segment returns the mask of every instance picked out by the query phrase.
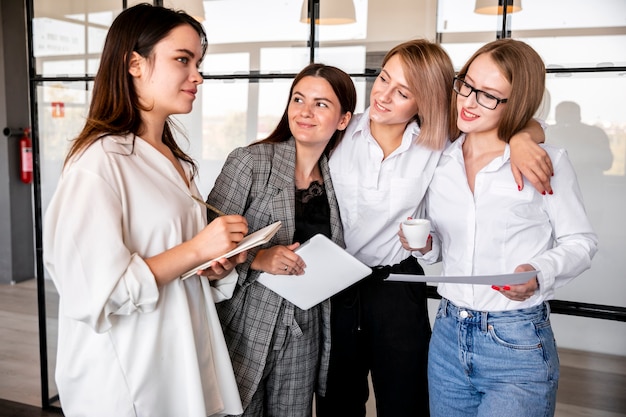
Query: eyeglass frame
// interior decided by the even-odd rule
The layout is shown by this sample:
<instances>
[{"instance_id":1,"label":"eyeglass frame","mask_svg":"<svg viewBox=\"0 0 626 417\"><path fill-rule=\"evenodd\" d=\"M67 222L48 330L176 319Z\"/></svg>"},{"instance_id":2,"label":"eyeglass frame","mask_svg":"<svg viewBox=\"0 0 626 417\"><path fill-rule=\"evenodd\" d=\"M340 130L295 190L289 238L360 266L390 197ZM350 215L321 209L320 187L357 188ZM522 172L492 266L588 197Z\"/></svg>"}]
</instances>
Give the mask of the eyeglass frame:
<instances>
[{"instance_id":1,"label":"eyeglass frame","mask_svg":"<svg viewBox=\"0 0 626 417\"><path fill-rule=\"evenodd\" d=\"M495 110L500 103L508 103L508 98L503 99L496 97L491 94L481 90L475 88L470 84L465 81L462 77L454 77L453 88L455 92L463 97L469 97L472 93L476 93L476 102L483 107L491 110ZM493 108L487 106L480 102L479 96L480 97L479 93L487 96L486 98L495 100L497 102ZM466 95L460 92L457 86L457 81L460 82L464 86L470 89L470 92Z\"/></svg>"}]
</instances>

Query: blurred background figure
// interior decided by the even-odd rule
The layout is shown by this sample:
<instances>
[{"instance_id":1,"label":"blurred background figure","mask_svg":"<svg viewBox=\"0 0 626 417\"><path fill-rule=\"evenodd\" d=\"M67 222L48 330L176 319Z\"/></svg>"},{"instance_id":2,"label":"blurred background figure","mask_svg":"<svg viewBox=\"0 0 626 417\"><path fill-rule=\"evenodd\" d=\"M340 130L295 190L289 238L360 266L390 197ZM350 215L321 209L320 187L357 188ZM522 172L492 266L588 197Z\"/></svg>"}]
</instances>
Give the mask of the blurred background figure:
<instances>
[{"instance_id":1,"label":"blurred background figure","mask_svg":"<svg viewBox=\"0 0 626 417\"><path fill-rule=\"evenodd\" d=\"M598 186L603 180L603 172L611 168L613 161L613 156L609 144L609 139L604 130L596 126L589 125L581 122L581 110L579 105L572 101L562 101L555 107L555 116L556 124L548 127L546 131L546 142L566 149L577 174L580 185L586 200L593 197L594 189L600 191Z\"/></svg>"}]
</instances>

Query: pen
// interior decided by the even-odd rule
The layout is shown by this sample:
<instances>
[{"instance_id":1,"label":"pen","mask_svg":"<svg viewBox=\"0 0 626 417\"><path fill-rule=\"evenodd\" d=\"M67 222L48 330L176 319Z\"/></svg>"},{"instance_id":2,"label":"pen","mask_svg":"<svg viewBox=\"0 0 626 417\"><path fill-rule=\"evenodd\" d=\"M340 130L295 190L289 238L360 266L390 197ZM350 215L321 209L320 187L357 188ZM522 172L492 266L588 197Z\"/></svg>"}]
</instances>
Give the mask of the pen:
<instances>
[{"instance_id":1,"label":"pen","mask_svg":"<svg viewBox=\"0 0 626 417\"><path fill-rule=\"evenodd\" d=\"M193 195L191 197L199 203L203 205L215 213L219 216L223 216L227 214L225 213L213 206L209 204L197 197Z\"/></svg>"}]
</instances>

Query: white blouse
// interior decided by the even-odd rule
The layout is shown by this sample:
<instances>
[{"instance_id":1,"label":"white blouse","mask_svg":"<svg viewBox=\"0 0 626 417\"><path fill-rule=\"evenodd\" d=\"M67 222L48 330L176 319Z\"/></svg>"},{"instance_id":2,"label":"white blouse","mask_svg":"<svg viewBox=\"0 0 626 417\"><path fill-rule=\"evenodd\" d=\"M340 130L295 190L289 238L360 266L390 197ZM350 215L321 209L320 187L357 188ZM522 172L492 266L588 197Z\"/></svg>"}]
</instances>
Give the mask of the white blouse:
<instances>
[{"instance_id":1,"label":"white blouse","mask_svg":"<svg viewBox=\"0 0 626 417\"><path fill-rule=\"evenodd\" d=\"M482 311L500 311L532 307L553 298L555 289L564 285L590 267L591 261L597 250L597 238L587 217L574 170L564 150L542 144L552 160L554 175L551 180L554 195L540 195L527 180L522 191L518 191L510 166L510 149L507 144L503 156L496 158L477 173L473 194L468 185L462 149L463 135L444 150L426 197L428 216L431 220L433 231L433 251L424 255L423 260L431 263L436 260L440 243L444 275L486 275L512 273L519 264L530 264L538 271L539 291L523 302L510 300L487 285L457 284L439 284L437 292L459 306Z\"/></svg>"},{"instance_id":2,"label":"white blouse","mask_svg":"<svg viewBox=\"0 0 626 417\"><path fill-rule=\"evenodd\" d=\"M382 149L373 137L370 130L369 108L364 113L353 117L341 142L331 155L329 165L342 219L346 249L351 254L369 266L386 265L394 265L411 255L403 248L397 234L399 230L399 223L409 217L419 217L420 207L442 151L433 151L414 142L420 131L416 122L410 123L405 130L401 145L385 158Z\"/></svg>"},{"instance_id":3,"label":"white blouse","mask_svg":"<svg viewBox=\"0 0 626 417\"><path fill-rule=\"evenodd\" d=\"M206 209L193 200L191 195L200 195L191 177L190 165L182 163L191 184L188 188L170 161L141 138L109 136L97 141L66 167L45 216L44 233L44 263L60 294L56 378L62 407L66 416L117 416L197 416L239 414L242 410L231 364L214 305L214 296L219 300L230 295L210 285L207 279L195 276L186 280L176 280L160 288L143 259L160 253L193 237L206 225ZM236 273L220 282L220 286L234 286Z\"/></svg>"}]
</instances>

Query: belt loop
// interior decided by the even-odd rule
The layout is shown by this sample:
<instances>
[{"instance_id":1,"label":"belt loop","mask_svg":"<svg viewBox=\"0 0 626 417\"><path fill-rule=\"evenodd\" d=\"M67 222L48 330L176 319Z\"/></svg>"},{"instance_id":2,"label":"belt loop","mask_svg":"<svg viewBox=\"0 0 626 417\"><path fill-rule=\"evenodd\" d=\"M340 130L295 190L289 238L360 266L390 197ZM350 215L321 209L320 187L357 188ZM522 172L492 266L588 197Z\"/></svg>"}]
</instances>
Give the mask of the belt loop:
<instances>
[{"instance_id":1,"label":"belt loop","mask_svg":"<svg viewBox=\"0 0 626 417\"><path fill-rule=\"evenodd\" d=\"M440 309L442 317L447 317L448 300L447 299L442 297Z\"/></svg>"},{"instance_id":2,"label":"belt loop","mask_svg":"<svg viewBox=\"0 0 626 417\"><path fill-rule=\"evenodd\" d=\"M544 318L545 320L549 319L549 317L551 313L550 303L547 301L545 301L543 302L544 306Z\"/></svg>"},{"instance_id":3,"label":"belt loop","mask_svg":"<svg viewBox=\"0 0 626 417\"><path fill-rule=\"evenodd\" d=\"M479 313L481 314L481 329L483 333L486 333L488 329L488 312L484 311Z\"/></svg>"}]
</instances>

